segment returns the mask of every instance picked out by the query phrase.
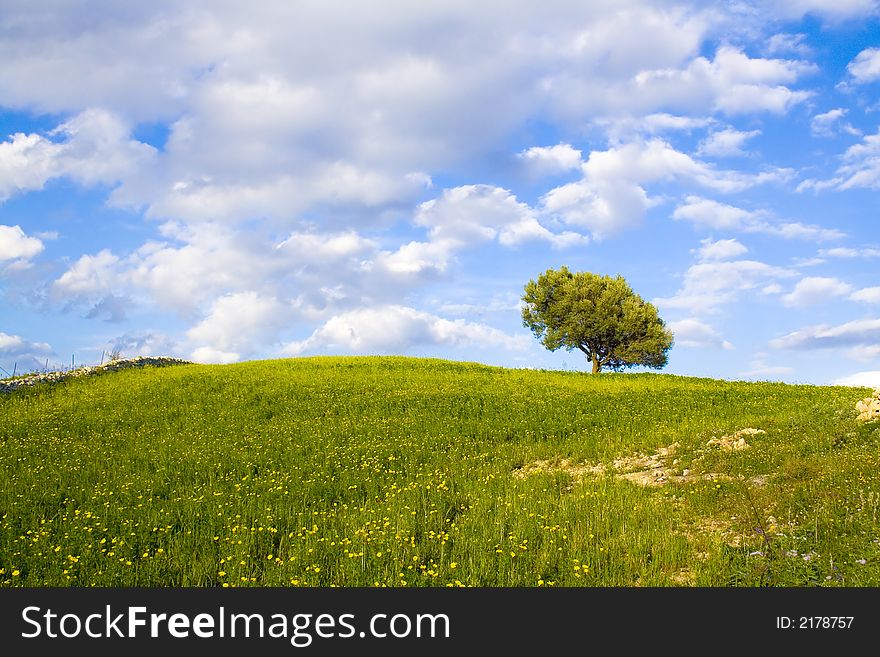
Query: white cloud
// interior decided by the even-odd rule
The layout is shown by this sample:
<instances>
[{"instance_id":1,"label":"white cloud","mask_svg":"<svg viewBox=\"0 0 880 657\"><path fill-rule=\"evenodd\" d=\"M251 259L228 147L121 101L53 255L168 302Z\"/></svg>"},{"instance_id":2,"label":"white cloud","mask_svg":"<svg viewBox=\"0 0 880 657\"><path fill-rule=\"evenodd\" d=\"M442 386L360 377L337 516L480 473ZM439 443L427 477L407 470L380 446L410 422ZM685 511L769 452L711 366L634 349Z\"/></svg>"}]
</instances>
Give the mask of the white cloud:
<instances>
[{"instance_id":1,"label":"white cloud","mask_svg":"<svg viewBox=\"0 0 880 657\"><path fill-rule=\"evenodd\" d=\"M712 348L730 350L734 348L730 342L724 339L718 331L708 324L696 318L689 318L669 323L669 328L673 333L676 346L691 348Z\"/></svg>"},{"instance_id":2,"label":"white cloud","mask_svg":"<svg viewBox=\"0 0 880 657\"><path fill-rule=\"evenodd\" d=\"M767 54L784 54L791 53L804 57L812 55L812 49L805 43L806 35L801 33L796 34L782 33L772 35L767 41L766 48Z\"/></svg>"},{"instance_id":3,"label":"white cloud","mask_svg":"<svg viewBox=\"0 0 880 657\"><path fill-rule=\"evenodd\" d=\"M189 227L168 223L161 228L167 241L148 242L124 260L125 271L119 278L135 290L145 294L162 308L171 309L185 316L193 316L203 304L209 303L222 294L247 292L257 289L271 297L274 293L273 287L283 281L283 271L302 267L304 256L294 250L295 239L288 240L282 248L277 248L258 233L251 231L237 231L228 227L211 224L199 224ZM327 258L328 254L312 242L306 252Z\"/></svg>"},{"instance_id":4,"label":"white cloud","mask_svg":"<svg viewBox=\"0 0 880 657\"><path fill-rule=\"evenodd\" d=\"M83 255L63 274L54 282L53 289L60 295L87 295L111 291L118 285L119 279L118 270L119 258L106 248L95 255Z\"/></svg>"},{"instance_id":5,"label":"white cloud","mask_svg":"<svg viewBox=\"0 0 880 657\"><path fill-rule=\"evenodd\" d=\"M804 307L828 301L832 299L847 296L852 290L852 286L832 277L806 277L798 281L791 293L782 296L783 304L790 307Z\"/></svg>"},{"instance_id":6,"label":"white cloud","mask_svg":"<svg viewBox=\"0 0 880 657\"><path fill-rule=\"evenodd\" d=\"M94 255L83 255L51 284L49 301L59 304L65 309L81 306L88 308L85 318L101 318L111 322L118 322L125 319L132 300L127 296L125 264L107 248Z\"/></svg>"},{"instance_id":7,"label":"white cloud","mask_svg":"<svg viewBox=\"0 0 880 657\"><path fill-rule=\"evenodd\" d=\"M747 140L761 134L761 130L743 131L739 131L733 128L726 128L719 131L715 131L710 134L698 144L697 154L713 157L741 156L746 154L742 147Z\"/></svg>"},{"instance_id":8,"label":"white cloud","mask_svg":"<svg viewBox=\"0 0 880 657\"><path fill-rule=\"evenodd\" d=\"M286 309L277 299L262 297L254 292L243 292L221 296L214 302L207 317L187 331L187 337L193 345L198 345L192 353L192 359L204 362L231 362L253 353L267 343L273 340L278 330L288 318Z\"/></svg>"},{"instance_id":9,"label":"white cloud","mask_svg":"<svg viewBox=\"0 0 880 657\"><path fill-rule=\"evenodd\" d=\"M860 84L874 81L880 79L880 48L874 47L862 50L853 61L848 64L847 69L855 82Z\"/></svg>"},{"instance_id":10,"label":"white cloud","mask_svg":"<svg viewBox=\"0 0 880 657\"><path fill-rule=\"evenodd\" d=\"M0 225L0 262L7 260L28 259L34 257L44 249L44 245L40 239L26 235L20 226Z\"/></svg>"},{"instance_id":11,"label":"white cloud","mask_svg":"<svg viewBox=\"0 0 880 657\"><path fill-rule=\"evenodd\" d=\"M283 252L285 256L294 257L299 262L306 260L310 262L334 262L344 258L361 256L375 249L376 242L362 237L352 230L343 233L325 234L296 232L291 234L275 247Z\"/></svg>"},{"instance_id":12,"label":"white cloud","mask_svg":"<svg viewBox=\"0 0 880 657\"><path fill-rule=\"evenodd\" d=\"M321 319L345 309L368 304L386 303L410 292L425 280L423 274L440 271L455 253L449 242L406 244L394 252L382 251L378 240L368 239L353 230L323 232L308 230L290 232L280 241L261 229L244 230L205 222L190 226L168 222L159 228L164 239L148 242L129 255L116 255L108 250L79 258L53 285L53 301L70 304L90 304L89 316L107 315L118 319L124 314L120 305L138 304L149 309L171 310L188 320L198 317L221 296L254 292L263 297L291 300L299 318Z\"/></svg>"},{"instance_id":13,"label":"white cloud","mask_svg":"<svg viewBox=\"0 0 880 657\"><path fill-rule=\"evenodd\" d=\"M59 146L35 134L16 133L7 141L0 143L0 203L17 192L42 188L46 181L55 176L58 169L56 159Z\"/></svg>"},{"instance_id":14,"label":"white cloud","mask_svg":"<svg viewBox=\"0 0 880 657\"><path fill-rule=\"evenodd\" d=\"M854 135L861 135L861 132L848 123L844 124L839 124L840 120L848 113L848 109L844 108L836 108L826 112L816 115L811 119L811 132L814 136L827 137L833 136L839 129Z\"/></svg>"},{"instance_id":15,"label":"white cloud","mask_svg":"<svg viewBox=\"0 0 880 657\"><path fill-rule=\"evenodd\" d=\"M795 60L751 58L738 49L730 46L721 46L712 61L702 57L695 58L685 69L658 69L641 71L634 79L634 86L644 98L657 102L674 103L679 107L690 107L691 110L709 105L712 110L731 115L765 111L782 115L795 105L811 97L812 93L807 91L795 91L784 85L794 83L804 75L819 70L813 63Z\"/></svg>"},{"instance_id":16,"label":"white cloud","mask_svg":"<svg viewBox=\"0 0 880 657\"><path fill-rule=\"evenodd\" d=\"M419 3L418 7L383 0L338 12L314 2L297 7L295 18L286 3L266 2L245 11L235 5L197 2L183 6L165 1L125 9L99 0L91 5L87 24L76 7L58 6L48 13L22 2L4 9L4 19L14 27L0 45L0 95L9 108L75 117L63 124L60 143L39 135L21 135L7 144L10 158L27 154L26 166L0 167L0 196L39 187L57 175L116 186L110 202L162 219L234 223L269 218L292 230L303 213L329 207L372 217L422 199L431 171L450 171L462 163L484 164L508 143L512 130L534 119L561 122L562 127L578 127L609 116L645 116L651 130L678 129L708 121L711 112L785 111L809 94L789 88L814 69L803 61L755 58L726 45L709 58L699 56L706 40L739 15L723 7L682 7L652 3L564 2L550 10L525 3ZM170 132L159 153L129 137L131 125L168 124ZM550 158L556 166L571 166L573 152L555 152Z\"/></svg>"},{"instance_id":17,"label":"white cloud","mask_svg":"<svg viewBox=\"0 0 880 657\"><path fill-rule=\"evenodd\" d=\"M861 289L852 293L849 298L852 300L872 304L880 304L880 287L876 286Z\"/></svg>"},{"instance_id":18,"label":"white cloud","mask_svg":"<svg viewBox=\"0 0 880 657\"><path fill-rule=\"evenodd\" d=\"M834 326L822 325L807 327L773 340L770 344L775 348L788 349L816 349L880 345L880 319L865 318Z\"/></svg>"},{"instance_id":19,"label":"white cloud","mask_svg":"<svg viewBox=\"0 0 880 657\"><path fill-rule=\"evenodd\" d=\"M50 355L53 353L51 346L46 343L30 342L17 335L11 335L0 331L0 358L8 359L27 359ZM21 366L18 371L22 371Z\"/></svg>"},{"instance_id":20,"label":"white cloud","mask_svg":"<svg viewBox=\"0 0 880 657\"><path fill-rule=\"evenodd\" d=\"M209 347L199 347L192 352L189 357L192 361L199 363L212 364L227 364L236 362L241 360L241 354L234 352L226 352Z\"/></svg>"},{"instance_id":21,"label":"white cloud","mask_svg":"<svg viewBox=\"0 0 880 657\"><path fill-rule=\"evenodd\" d=\"M700 117L681 115L675 115L664 112L658 112L640 116L623 116L619 115L605 116L595 120L595 124L604 130L612 141L621 142L634 140L639 137L659 135L668 132L678 131L689 132L716 124L716 119L709 117Z\"/></svg>"},{"instance_id":22,"label":"white cloud","mask_svg":"<svg viewBox=\"0 0 880 657\"><path fill-rule=\"evenodd\" d=\"M725 239L713 241L710 237L701 241L701 246L697 251L699 261L711 261L730 260L746 253L749 250L742 244L735 239Z\"/></svg>"},{"instance_id":23,"label":"white cloud","mask_svg":"<svg viewBox=\"0 0 880 657\"><path fill-rule=\"evenodd\" d=\"M750 379L773 379L790 374L795 370L790 366L770 365L766 362L769 354L762 352L757 352L754 356L749 365L749 370L740 373L740 376Z\"/></svg>"},{"instance_id":24,"label":"white cloud","mask_svg":"<svg viewBox=\"0 0 880 657\"><path fill-rule=\"evenodd\" d=\"M864 371L837 378L831 381L831 385L859 387L867 387L880 388L880 371Z\"/></svg>"},{"instance_id":25,"label":"white cloud","mask_svg":"<svg viewBox=\"0 0 880 657\"><path fill-rule=\"evenodd\" d=\"M830 229L794 222L773 223L769 221L769 214L762 211L751 211L694 195L686 196L684 204L677 207L672 216L678 220L686 220L700 227L715 230L741 231L748 233L761 233L773 235L787 239L802 239L814 241L827 241L843 238L846 234L836 229Z\"/></svg>"},{"instance_id":26,"label":"white cloud","mask_svg":"<svg viewBox=\"0 0 880 657\"><path fill-rule=\"evenodd\" d=\"M462 346L492 346L517 351L525 349L531 343L527 336L519 335L513 336L483 324L467 322L461 319L448 320L426 312L398 305L390 305L354 310L331 318L304 340L291 342L282 349L283 355L297 355L302 353L339 350L358 353L400 353L416 346L444 345L453 347Z\"/></svg>"},{"instance_id":27,"label":"white cloud","mask_svg":"<svg viewBox=\"0 0 880 657\"><path fill-rule=\"evenodd\" d=\"M826 189L844 190L857 188L880 189L880 130L873 135L868 135L864 137L862 142L849 147L842 157L844 164L839 167L832 178L825 180L808 179L798 184L797 191L812 189L819 191Z\"/></svg>"},{"instance_id":28,"label":"white cloud","mask_svg":"<svg viewBox=\"0 0 880 657\"><path fill-rule=\"evenodd\" d=\"M119 118L105 111L89 109L63 123L50 133L51 137L60 136L62 141L54 141L39 135L17 133L0 145L0 202L19 192L42 189L49 180L64 176L85 185L118 183L154 158L155 148L129 138L129 129Z\"/></svg>"},{"instance_id":29,"label":"white cloud","mask_svg":"<svg viewBox=\"0 0 880 657\"><path fill-rule=\"evenodd\" d=\"M447 252L470 245L495 240L506 246L513 246L529 240L545 240L559 248L587 242L584 236L568 231L557 235L540 223L538 213L528 205L521 202L508 190L488 185L467 185L444 190L440 197L421 203L414 217L414 224L428 228L431 243ZM407 245L413 250L418 250L413 245Z\"/></svg>"},{"instance_id":30,"label":"white cloud","mask_svg":"<svg viewBox=\"0 0 880 657\"><path fill-rule=\"evenodd\" d=\"M795 276L794 272L753 260L737 260L721 262L701 262L693 265L686 271L681 288L673 297L654 299L654 303L665 308L683 309L693 313L715 312L719 306L733 302L745 291L765 289L776 280Z\"/></svg>"},{"instance_id":31,"label":"white cloud","mask_svg":"<svg viewBox=\"0 0 880 657\"><path fill-rule=\"evenodd\" d=\"M846 237L847 234L837 229L825 228L814 225L807 225L797 222L785 222L778 224L766 224L760 223L745 229L749 232L759 232L772 235L776 235L785 239L801 239L820 242L836 240Z\"/></svg>"},{"instance_id":32,"label":"white cloud","mask_svg":"<svg viewBox=\"0 0 880 657\"><path fill-rule=\"evenodd\" d=\"M837 170L837 174L843 178L837 187L842 190L863 187L873 189L880 189L880 129L876 134L865 136L862 144L856 144L848 148L843 157L846 164Z\"/></svg>"},{"instance_id":33,"label":"white cloud","mask_svg":"<svg viewBox=\"0 0 880 657\"><path fill-rule=\"evenodd\" d=\"M695 225L714 230L741 230L760 221L763 213L744 209L697 196L687 196L684 205L678 206L672 215L674 219L690 221Z\"/></svg>"},{"instance_id":34,"label":"white cloud","mask_svg":"<svg viewBox=\"0 0 880 657\"><path fill-rule=\"evenodd\" d=\"M788 171L780 170L751 175L730 171L720 171L677 150L662 139L652 139L646 142L640 141L612 147L605 151L592 151L588 159L582 166L583 176L580 180L557 187L547 192L541 199L543 209L548 213L557 215L570 225L588 228L595 236L604 237L638 225L648 208L658 202L649 196L643 185L652 182L675 180L694 183L722 192L740 191L764 183L782 180L788 176Z\"/></svg>"},{"instance_id":35,"label":"white cloud","mask_svg":"<svg viewBox=\"0 0 880 657\"><path fill-rule=\"evenodd\" d=\"M378 256L378 263L390 272L398 274L420 274L425 272L442 273L446 270L450 260L453 256L455 245L445 242L424 242L412 241L399 247L396 251L383 253Z\"/></svg>"},{"instance_id":36,"label":"white cloud","mask_svg":"<svg viewBox=\"0 0 880 657\"><path fill-rule=\"evenodd\" d=\"M551 175L576 169L582 164L581 151L564 142L556 145L548 147L534 146L518 154L518 158L523 161L532 172L541 175Z\"/></svg>"},{"instance_id":37,"label":"white cloud","mask_svg":"<svg viewBox=\"0 0 880 657\"><path fill-rule=\"evenodd\" d=\"M824 257L847 258L869 258L880 257L880 249L867 247L869 248L836 247L838 248L826 249L820 250L819 254Z\"/></svg>"}]
</instances>

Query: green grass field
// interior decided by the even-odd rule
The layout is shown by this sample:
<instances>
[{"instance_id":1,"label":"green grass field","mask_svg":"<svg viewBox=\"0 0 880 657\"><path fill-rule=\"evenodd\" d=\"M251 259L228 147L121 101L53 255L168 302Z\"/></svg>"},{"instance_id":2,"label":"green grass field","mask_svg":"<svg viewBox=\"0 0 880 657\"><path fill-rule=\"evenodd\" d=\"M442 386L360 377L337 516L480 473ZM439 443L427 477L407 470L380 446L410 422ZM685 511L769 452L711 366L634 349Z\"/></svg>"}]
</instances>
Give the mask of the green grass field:
<instances>
[{"instance_id":1,"label":"green grass field","mask_svg":"<svg viewBox=\"0 0 880 657\"><path fill-rule=\"evenodd\" d=\"M7 586L778 586L880 586L880 423L856 423L854 402L870 393L864 389L733 382L649 374L588 374L495 368L475 364L403 358L311 358L210 366L192 365L124 371L0 394L0 584ZM624 478L624 457L653 455L675 442L679 446L661 458L666 483L645 487ZM767 432L746 436L750 449L726 451L706 443L745 427Z\"/></svg>"}]
</instances>

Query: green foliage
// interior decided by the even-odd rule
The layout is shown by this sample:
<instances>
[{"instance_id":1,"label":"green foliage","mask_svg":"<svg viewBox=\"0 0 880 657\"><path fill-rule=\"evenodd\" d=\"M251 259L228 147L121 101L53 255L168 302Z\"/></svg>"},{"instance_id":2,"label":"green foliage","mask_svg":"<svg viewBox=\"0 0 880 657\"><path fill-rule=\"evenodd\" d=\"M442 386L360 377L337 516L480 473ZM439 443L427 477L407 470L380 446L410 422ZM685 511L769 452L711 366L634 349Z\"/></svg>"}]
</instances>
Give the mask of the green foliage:
<instances>
[{"instance_id":1,"label":"green foliage","mask_svg":"<svg viewBox=\"0 0 880 657\"><path fill-rule=\"evenodd\" d=\"M125 371L0 394L0 586L566 586L773 585L880 586L880 438L876 423L857 425L853 406L866 392L859 389L719 381L643 373L585 378L574 373L506 369L446 361L397 358L306 358L217 366L190 365ZM644 488L606 472L580 477L560 467L517 478L518 468L541 461L594 464L655 450L678 441L676 468L719 476ZM705 447L710 438L745 427L764 428L745 452L725 452Z\"/></svg>"},{"instance_id":2,"label":"green foliage","mask_svg":"<svg viewBox=\"0 0 880 657\"><path fill-rule=\"evenodd\" d=\"M638 365L658 369L667 365L667 353L673 343L673 336L659 317L656 308L636 294L622 277L602 276L588 272L572 273L564 266L557 270L550 269L540 275L537 281L531 280L526 284L522 299L525 304L522 311L523 324L532 331L547 349L554 351L560 348L581 350L590 362L594 373L606 368L617 371Z\"/></svg>"}]
</instances>

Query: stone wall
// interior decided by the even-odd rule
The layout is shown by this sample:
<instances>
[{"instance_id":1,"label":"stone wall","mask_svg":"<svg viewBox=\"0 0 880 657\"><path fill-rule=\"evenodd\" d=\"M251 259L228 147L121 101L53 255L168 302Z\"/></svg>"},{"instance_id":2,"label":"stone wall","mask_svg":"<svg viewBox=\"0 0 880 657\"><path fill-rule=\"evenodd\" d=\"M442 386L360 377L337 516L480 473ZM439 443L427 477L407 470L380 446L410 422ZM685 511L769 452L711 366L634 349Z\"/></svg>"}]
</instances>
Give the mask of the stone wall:
<instances>
[{"instance_id":1,"label":"stone wall","mask_svg":"<svg viewBox=\"0 0 880 657\"><path fill-rule=\"evenodd\" d=\"M12 379L0 381L0 393L7 393L24 386L30 386L43 383L56 383L72 378L95 375L124 369L145 367L149 366L158 367L176 365L193 364L189 361L167 357L137 357L128 359L119 359L97 366L85 366L66 371L39 372Z\"/></svg>"}]
</instances>

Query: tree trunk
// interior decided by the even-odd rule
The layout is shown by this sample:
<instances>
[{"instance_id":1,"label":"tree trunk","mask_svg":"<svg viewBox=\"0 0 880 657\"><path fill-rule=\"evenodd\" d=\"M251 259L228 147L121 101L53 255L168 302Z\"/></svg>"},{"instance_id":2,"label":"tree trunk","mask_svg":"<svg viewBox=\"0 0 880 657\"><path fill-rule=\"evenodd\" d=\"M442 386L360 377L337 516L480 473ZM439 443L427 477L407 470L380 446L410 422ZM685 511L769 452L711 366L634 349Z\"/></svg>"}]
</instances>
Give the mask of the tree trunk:
<instances>
[{"instance_id":1,"label":"tree trunk","mask_svg":"<svg viewBox=\"0 0 880 657\"><path fill-rule=\"evenodd\" d=\"M598 358L596 354L591 354L592 364L592 371L591 373L595 374L601 372L601 365Z\"/></svg>"}]
</instances>

